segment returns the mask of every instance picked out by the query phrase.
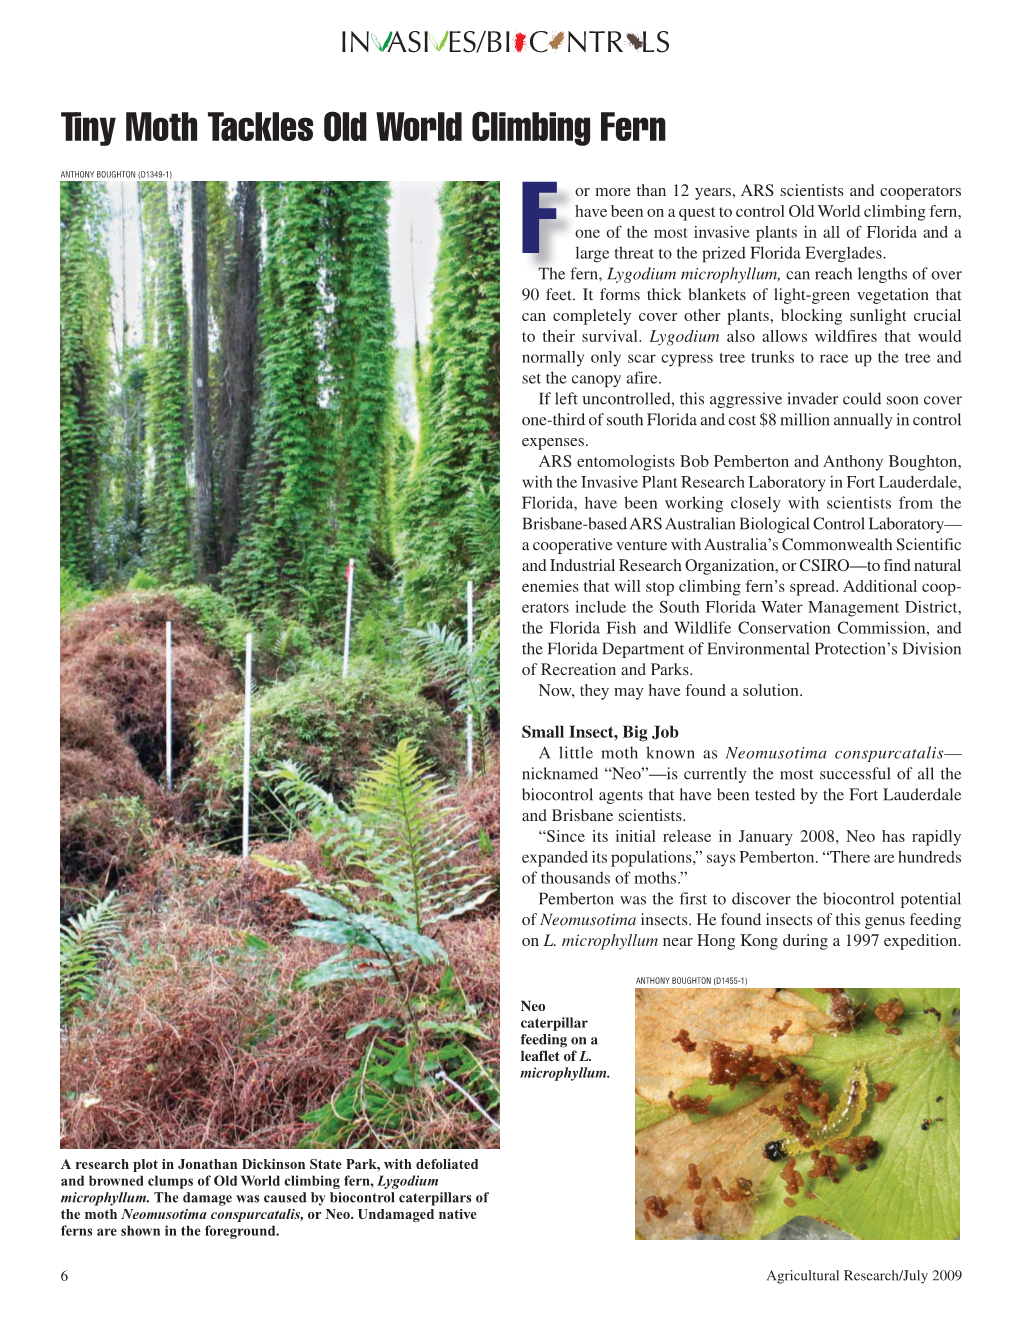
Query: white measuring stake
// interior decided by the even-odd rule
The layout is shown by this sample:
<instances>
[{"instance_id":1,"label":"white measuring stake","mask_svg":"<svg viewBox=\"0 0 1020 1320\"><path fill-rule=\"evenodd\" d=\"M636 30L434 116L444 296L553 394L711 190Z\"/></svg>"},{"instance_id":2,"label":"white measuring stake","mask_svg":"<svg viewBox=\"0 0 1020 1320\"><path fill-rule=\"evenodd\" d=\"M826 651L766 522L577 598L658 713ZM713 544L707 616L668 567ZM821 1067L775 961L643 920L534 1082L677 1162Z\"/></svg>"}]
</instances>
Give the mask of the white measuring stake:
<instances>
[{"instance_id":1,"label":"white measuring stake","mask_svg":"<svg viewBox=\"0 0 1020 1320\"><path fill-rule=\"evenodd\" d=\"M469 672L473 651L473 583L469 580L467 584L467 649ZM469 779L473 777L474 713L469 699L467 718L467 775Z\"/></svg>"},{"instance_id":2,"label":"white measuring stake","mask_svg":"<svg viewBox=\"0 0 1020 1320\"><path fill-rule=\"evenodd\" d=\"M351 619L355 564L354 558L348 560L346 575L347 589L345 631L342 674L345 678L348 673L349 651Z\"/></svg>"},{"instance_id":3,"label":"white measuring stake","mask_svg":"<svg viewBox=\"0 0 1020 1320\"><path fill-rule=\"evenodd\" d=\"M242 838L242 857L245 862L249 856L250 802L251 712L252 668L252 633L246 634L245 669L244 717L243 815Z\"/></svg>"},{"instance_id":4,"label":"white measuring stake","mask_svg":"<svg viewBox=\"0 0 1020 1320\"><path fill-rule=\"evenodd\" d=\"M166 643L165 647L166 657L166 786L167 792L172 792L172 700L173 678L172 639L172 621L166 621Z\"/></svg>"}]
</instances>

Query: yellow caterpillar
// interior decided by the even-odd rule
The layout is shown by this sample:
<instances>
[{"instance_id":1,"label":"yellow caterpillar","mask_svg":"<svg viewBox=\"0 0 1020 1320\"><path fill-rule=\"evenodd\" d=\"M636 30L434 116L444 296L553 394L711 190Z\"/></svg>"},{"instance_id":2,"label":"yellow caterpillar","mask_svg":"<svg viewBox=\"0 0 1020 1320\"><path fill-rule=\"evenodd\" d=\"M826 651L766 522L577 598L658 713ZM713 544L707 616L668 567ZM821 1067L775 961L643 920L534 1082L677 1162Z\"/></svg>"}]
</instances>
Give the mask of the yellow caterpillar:
<instances>
[{"instance_id":1,"label":"yellow caterpillar","mask_svg":"<svg viewBox=\"0 0 1020 1320\"><path fill-rule=\"evenodd\" d=\"M853 1065L844 1085L836 1106L824 1123L810 1127L806 1141L801 1142L788 1137L766 1143L762 1153L767 1160L775 1162L806 1153L819 1151L836 1140L849 1136L861 1122L866 1105L868 1092L867 1075L863 1064L858 1062Z\"/></svg>"}]
</instances>

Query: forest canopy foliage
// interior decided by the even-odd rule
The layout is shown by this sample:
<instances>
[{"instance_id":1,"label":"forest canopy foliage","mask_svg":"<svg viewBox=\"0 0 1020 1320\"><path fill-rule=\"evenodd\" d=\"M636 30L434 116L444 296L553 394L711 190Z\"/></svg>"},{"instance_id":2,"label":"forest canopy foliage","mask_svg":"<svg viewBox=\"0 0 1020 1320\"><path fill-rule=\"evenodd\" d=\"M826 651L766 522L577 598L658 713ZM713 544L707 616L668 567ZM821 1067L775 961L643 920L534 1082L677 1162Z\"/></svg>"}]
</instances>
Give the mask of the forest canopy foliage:
<instances>
[{"instance_id":1,"label":"forest canopy foliage","mask_svg":"<svg viewBox=\"0 0 1020 1320\"><path fill-rule=\"evenodd\" d=\"M448 624L462 616L464 580L472 575L481 622L498 615L499 189L495 182L447 182L439 192L441 227L430 333L406 353L411 389L398 388L388 237L390 186L383 182L139 183L135 206L140 257L139 325L128 324L126 263L128 206L100 182L61 182L61 566L78 590L123 585L141 570L159 585L209 581L254 617L272 609L320 625L341 611L348 559L359 565L358 618L387 599L399 603L399 625ZM120 299L110 267L110 234L120 225Z\"/></svg>"}]
</instances>

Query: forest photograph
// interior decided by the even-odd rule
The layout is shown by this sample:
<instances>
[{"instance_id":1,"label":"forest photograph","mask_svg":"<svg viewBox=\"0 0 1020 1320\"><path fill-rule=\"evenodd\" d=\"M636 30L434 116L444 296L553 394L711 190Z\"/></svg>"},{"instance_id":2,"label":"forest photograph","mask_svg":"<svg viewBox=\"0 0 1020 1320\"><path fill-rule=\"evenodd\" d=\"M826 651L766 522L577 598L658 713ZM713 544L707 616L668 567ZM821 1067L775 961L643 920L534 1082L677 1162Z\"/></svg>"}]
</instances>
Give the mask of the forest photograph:
<instances>
[{"instance_id":1,"label":"forest photograph","mask_svg":"<svg viewBox=\"0 0 1020 1320\"><path fill-rule=\"evenodd\" d=\"M77 1148L483 1148L499 1146L499 186L497 182L184 182L63 179L60 184L60 968L61 1146Z\"/></svg>"}]
</instances>

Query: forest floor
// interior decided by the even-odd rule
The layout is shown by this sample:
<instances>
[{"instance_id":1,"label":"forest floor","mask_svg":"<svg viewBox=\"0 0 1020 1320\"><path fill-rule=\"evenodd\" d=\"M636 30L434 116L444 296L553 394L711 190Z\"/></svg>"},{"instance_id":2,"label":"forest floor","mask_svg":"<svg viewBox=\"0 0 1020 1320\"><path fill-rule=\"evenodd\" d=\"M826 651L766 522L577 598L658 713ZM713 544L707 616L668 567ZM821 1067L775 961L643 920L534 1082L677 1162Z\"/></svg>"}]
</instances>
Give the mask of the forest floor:
<instances>
[{"instance_id":1,"label":"forest floor","mask_svg":"<svg viewBox=\"0 0 1020 1320\"><path fill-rule=\"evenodd\" d=\"M252 842L252 860L243 863L231 833L237 794L215 782L240 704L236 657L175 594L148 592L111 596L71 616L61 628L61 916L79 913L115 888L122 899L122 938L110 949L94 999L80 1007L62 1030L61 1145L79 1148L292 1148L316 1130L303 1116L327 1105L365 1071L373 1050L407 1041L394 1026L407 1020L408 1004L425 1005L428 1022L412 1038L408 1066L382 1110L367 1104L346 1129L345 1145L468 1148L498 1145L498 1131L439 1073L435 1061L468 1021L470 1050L492 1078L499 1068L499 754L471 781L450 776L451 801L473 829L458 862L491 880L496 895L481 907L427 931L445 949L454 977L442 966L413 965L399 990L381 978L299 990L294 977L319 963L331 948L293 934L294 923L309 915L287 891L296 881L257 858L303 865L326 887L339 876L308 831ZM358 727L344 721L343 688L334 677L302 674L299 661L288 671L264 672L260 689L266 725L287 750L349 783L385 751L406 720L423 727L421 693L394 696L373 677L360 677ZM174 623L174 782L178 792L165 792L165 620ZM289 683L324 704L325 725L301 723L272 689ZM424 720L452 768L455 740L439 707ZM336 744L328 743L330 714L337 715Z\"/></svg>"}]
</instances>

